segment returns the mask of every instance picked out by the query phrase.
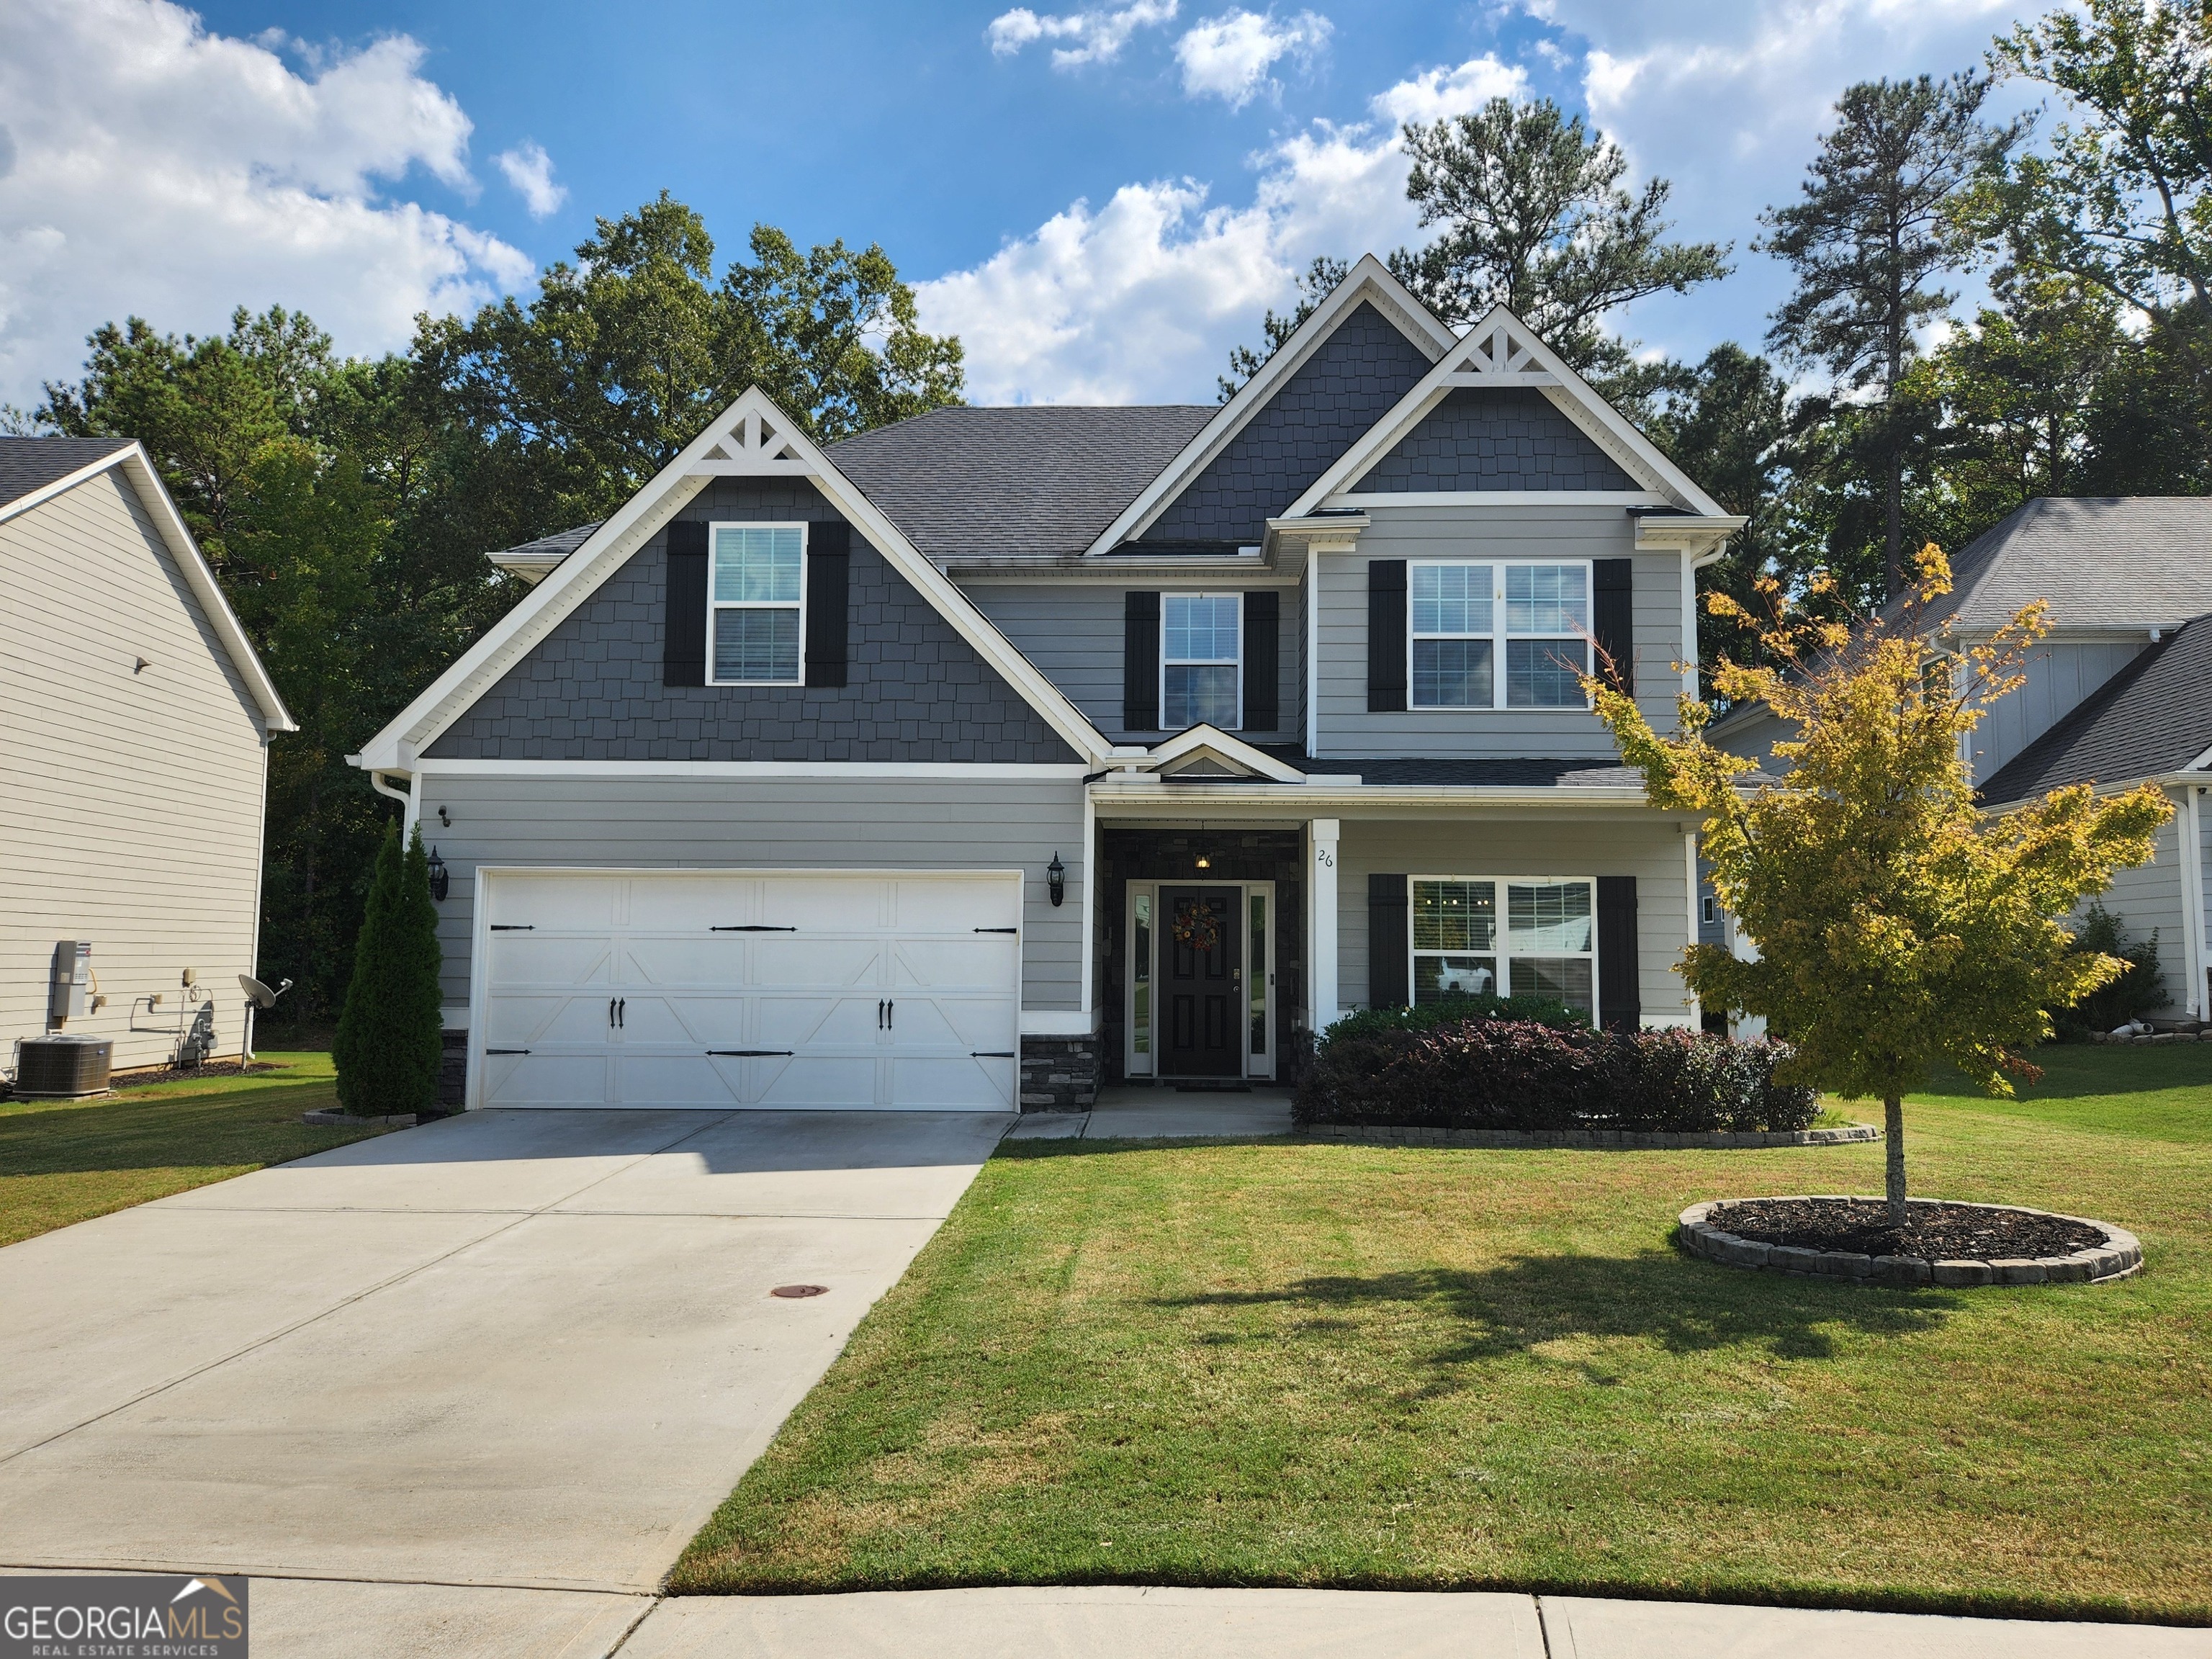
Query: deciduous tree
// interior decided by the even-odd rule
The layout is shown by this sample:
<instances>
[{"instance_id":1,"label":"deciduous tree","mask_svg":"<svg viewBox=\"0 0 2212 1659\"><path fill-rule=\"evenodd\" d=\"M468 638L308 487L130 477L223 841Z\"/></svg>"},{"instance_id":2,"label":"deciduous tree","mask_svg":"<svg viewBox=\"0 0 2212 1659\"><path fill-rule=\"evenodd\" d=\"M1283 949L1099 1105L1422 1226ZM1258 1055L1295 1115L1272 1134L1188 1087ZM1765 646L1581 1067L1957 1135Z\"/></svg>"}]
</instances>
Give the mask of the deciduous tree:
<instances>
[{"instance_id":1,"label":"deciduous tree","mask_svg":"<svg viewBox=\"0 0 2212 1659\"><path fill-rule=\"evenodd\" d=\"M1740 781L1753 763L1705 741L1712 706L1683 696L1678 736L1657 735L1632 696L1595 678L1586 683L1628 763L1641 770L1653 806L1697 813L1716 891L1759 951L1749 961L1704 944L1686 951L1681 971L1705 1003L1764 1016L1773 1033L1797 1047L1796 1075L1841 1096L1883 1100L1887 1136L1887 1197L1893 1224L1905 1225L1907 1190L1902 1100L1947 1060L1995 1094L2008 1094L2024 1049L2051 1034L2045 1008L2069 1006L2124 969L2110 956L2075 950L2063 920L2118 868L2145 862L2171 806L2154 787L2100 797L2087 785L2061 789L1994 818L1977 811L1960 744L1996 698L2017 687L2023 653L2047 631L2040 603L2028 606L1990 641L1964 646L1940 632L1923 636L1917 615L1860 629L1794 614L1772 581L1761 584L1761 663L1721 662L1714 688L1729 701L1764 700L1797 735L1775 747L1784 775L1747 791ZM1949 590L1948 563L1931 544L1917 559L1919 602ZM1754 614L1716 593L1708 603L1751 625Z\"/></svg>"}]
</instances>

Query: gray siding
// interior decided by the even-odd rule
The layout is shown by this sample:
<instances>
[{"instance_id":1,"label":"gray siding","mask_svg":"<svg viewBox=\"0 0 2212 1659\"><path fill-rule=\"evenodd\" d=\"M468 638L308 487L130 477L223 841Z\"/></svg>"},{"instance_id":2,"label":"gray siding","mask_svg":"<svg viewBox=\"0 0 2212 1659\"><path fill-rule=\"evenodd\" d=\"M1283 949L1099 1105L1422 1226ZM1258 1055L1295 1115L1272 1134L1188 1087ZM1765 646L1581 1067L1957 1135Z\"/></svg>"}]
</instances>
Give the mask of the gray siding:
<instances>
[{"instance_id":1,"label":"gray siding","mask_svg":"<svg viewBox=\"0 0 2212 1659\"><path fill-rule=\"evenodd\" d=\"M1123 702L1125 589L1086 582L1021 585L979 584L967 591L979 610L1106 734L1116 742L1157 740L1158 730L1131 733L1122 725ZM1297 742L1303 718L1302 641L1297 593L1278 587L1281 599L1279 629L1279 720L1275 730L1249 733L1256 744ZM1132 583L1143 591L1173 591L1158 583ZM1231 584L1205 584L1205 592L1227 592Z\"/></svg>"},{"instance_id":2,"label":"gray siding","mask_svg":"<svg viewBox=\"0 0 2212 1659\"><path fill-rule=\"evenodd\" d=\"M1633 490L1638 486L1547 397L1534 388L1493 390L1456 388L1352 487L1352 493L1438 492L1478 490Z\"/></svg>"},{"instance_id":3,"label":"gray siding","mask_svg":"<svg viewBox=\"0 0 2212 1659\"><path fill-rule=\"evenodd\" d=\"M2157 931L2160 964L2169 1000L2164 1012L2179 1013L2186 1004L2189 956L2179 842L2184 818L2179 812L2158 832L2152 862L2115 872L2110 889L2101 897L2102 905L2122 923L2130 941L2146 941Z\"/></svg>"},{"instance_id":4,"label":"gray siding","mask_svg":"<svg viewBox=\"0 0 2212 1659\"><path fill-rule=\"evenodd\" d=\"M1972 738L1973 776L1986 781L2143 650L2149 641L2138 641L2052 642L2039 647L2023 665L2024 684L2015 691L1995 702Z\"/></svg>"},{"instance_id":5,"label":"gray siding","mask_svg":"<svg viewBox=\"0 0 2212 1659\"><path fill-rule=\"evenodd\" d=\"M505 758L897 761L969 763L1060 763L1075 757L1066 744L915 588L856 533L852 541L847 687L671 687L662 684L665 532L647 543L427 750L430 758ZM839 517L807 481L714 480L676 516L680 520L830 520Z\"/></svg>"},{"instance_id":6,"label":"gray siding","mask_svg":"<svg viewBox=\"0 0 2212 1659\"><path fill-rule=\"evenodd\" d=\"M1087 874L1082 786L1076 779L754 779L489 777L432 774L421 781L424 826L453 873L448 899L439 909L448 1024L462 1024L468 996L477 866L929 869L1023 868L1025 872L1023 1007L1037 1011L1079 1009L1082 901ZM1066 867L1066 902L1051 907L1043 872L1056 851ZM448 829L436 823L441 805L453 821Z\"/></svg>"},{"instance_id":7,"label":"gray siding","mask_svg":"<svg viewBox=\"0 0 2212 1659\"><path fill-rule=\"evenodd\" d=\"M124 476L112 469L0 526L0 1062L13 1066L13 1041L42 1034L52 945L60 939L89 939L105 1010L68 1023L67 1032L112 1038L118 1067L166 1064L175 1054L183 969L191 968L214 1000L219 1049L237 1054L244 1026L235 975L258 970L253 959L266 755L259 714L166 545ZM163 1007L132 1014L134 1000L157 994Z\"/></svg>"},{"instance_id":8,"label":"gray siding","mask_svg":"<svg viewBox=\"0 0 2212 1659\"><path fill-rule=\"evenodd\" d=\"M1644 1022L1680 1024L1691 1017L1686 987L1674 968L1689 939L1685 838L1677 823L1646 812L1624 811L1601 818L1547 820L1492 818L1425 822L1344 819L1339 849L1339 1000L1346 1009L1364 1006L1368 994L1368 878L1370 873L1486 876L1634 876L1638 882L1639 986Z\"/></svg>"},{"instance_id":9,"label":"gray siding","mask_svg":"<svg viewBox=\"0 0 2212 1659\"><path fill-rule=\"evenodd\" d=\"M1431 368L1431 359L1371 305L1364 302L1345 316L1337 327L1146 532L1145 542L1212 541L1257 545L1263 540L1266 518L1279 514Z\"/></svg>"},{"instance_id":10,"label":"gray siding","mask_svg":"<svg viewBox=\"0 0 2212 1659\"><path fill-rule=\"evenodd\" d=\"M1595 558L1633 556L1636 696L1656 729L1672 729L1680 678L1672 665L1683 657L1680 556L1674 552L1634 553L1632 520L1619 507L1515 505L1490 507L1370 507L1375 518L1355 554L1321 556L1318 687L1321 756L1425 757L1443 758L1613 757L1613 738L1592 714L1582 710L1436 710L1371 714L1366 708L1367 563L1375 557Z\"/></svg>"}]
</instances>

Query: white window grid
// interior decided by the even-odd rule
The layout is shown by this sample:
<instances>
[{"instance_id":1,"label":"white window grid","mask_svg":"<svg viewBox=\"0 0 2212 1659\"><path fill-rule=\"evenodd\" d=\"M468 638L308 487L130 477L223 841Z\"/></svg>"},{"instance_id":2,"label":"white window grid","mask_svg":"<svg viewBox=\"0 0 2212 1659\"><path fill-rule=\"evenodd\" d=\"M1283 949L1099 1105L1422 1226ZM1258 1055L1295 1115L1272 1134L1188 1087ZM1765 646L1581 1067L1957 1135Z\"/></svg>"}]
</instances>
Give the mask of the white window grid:
<instances>
[{"instance_id":1,"label":"white window grid","mask_svg":"<svg viewBox=\"0 0 2212 1659\"><path fill-rule=\"evenodd\" d=\"M1595 878L1578 875L1455 874L1417 874L1407 877L1407 984L1410 1000L1418 1001L1422 957L1489 957L1494 963L1495 980L1487 992L1500 998L1541 990L1537 984L1515 984L1512 964L1516 959L1588 961L1592 1021L1597 1019L1598 940ZM1579 885L1588 895L1589 945L1585 950L1571 950L1547 945L1540 948L1515 948L1510 911L1511 888L1557 889ZM1492 891L1492 941L1488 947L1433 948L1419 944L1421 887L1439 884L1488 886ZM1480 986L1462 983L1455 988L1475 994Z\"/></svg>"},{"instance_id":2,"label":"white window grid","mask_svg":"<svg viewBox=\"0 0 2212 1659\"><path fill-rule=\"evenodd\" d=\"M1246 635L1243 597L1241 593L1170 592L1162 595L1160 626L1159 714L1164 730L1182 729L1170 723L1169 671L1175 667L1233 665L1236 671L1235 717L1227 722L1212 722L1231 731L1243 728L1243 659ZM1178 602L1225 601L1234 605L1237 647L1234 656L1176 656L1169 649L1171 635L1170 611Z\"/></svg>"},{"instance_id":3,"label":"white window grid","mask_svg":"<svg viewBox=\"0 0 2212 1659\"><path fill-rule=\"evenodd\" d=\"M805 684L805 609L807 592L807 528L804 521L714 521L708 525L707 635L705 656L708 684L721 686L757 685L787 686ZM799 542L799 596L795 599L723 600L716 596L716 565L720 533L725 531L750 531L797 532ZM795 673L789 678L761 679L721 678L716 673L715 631L720 613L750 610L785 610L795 612L798 635L798 659Z\"/></svg>"},{"instance_id":4,"label":"white window grid","mask_svg":"<svg viewBox=\"0 0 2212 1659\"><path fill-rule=\"evenodd\" d=\"M1587 560L1455 557L1409 560L1406 668L1408 710L1425 711L1588 709L1587 696L1571 704L1512 703L1507 675L1510 643L1549 643L1559 648L1552 654L1579 659L1583 672L1589 672L1592 616L1595 606L1594 564ZM1415 666L1418 642L1424 640L1487 641L1490 645L1490 700L1463 702L1424 702L1418 700L1419 683ZM1575 568L1582 573L1583 617L1580 629L1514 629L1509 610L1509 572ZM1417 593L1422 570L1488 570L1490 586L1486 629L1420 629ZM1481 599L1468 595L1468 616ZM1447 604L1462 602L1455 596Z\"/></svg>"}]
</instances>

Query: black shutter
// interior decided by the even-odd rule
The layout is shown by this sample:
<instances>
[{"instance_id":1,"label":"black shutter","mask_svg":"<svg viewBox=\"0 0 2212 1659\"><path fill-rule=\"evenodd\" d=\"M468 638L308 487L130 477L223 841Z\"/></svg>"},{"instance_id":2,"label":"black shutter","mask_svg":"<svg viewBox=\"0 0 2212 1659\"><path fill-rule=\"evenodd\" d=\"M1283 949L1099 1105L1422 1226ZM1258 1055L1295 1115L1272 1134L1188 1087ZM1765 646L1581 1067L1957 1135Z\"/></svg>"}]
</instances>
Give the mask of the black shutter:
<instances>
[{"instance_id":1,"label":"black shutter","mask_svg":"<svg viewBox=\"0 0 2212 1659\"><path fill-rule=\"evenodd\" d=\"M665 686L703 686L706 683L708 617L708 525L696 521L676 521L666 529L666 563L663 613Z\"/></svg>"},{"instance_id":2,"label":"black shutter","mask_svg":"<svg viewBox=\"0 0 2212 1659\"><path fill-rule=\"evenodd\" d=\"M1410 1004L1407 878L1405 874L1369 874L1369 1006L1372 1008L1401 1007Z\"/></svg>"},{"instance_id":3,"label":"black shutter","mask_svg":"<svg viewBox=\"0 0 2212 1659\"><path fill-rule=\"evenodd\" d=\"M1602 678L1606 676L1606 658L1609 656L1621 690L1632 693L1634 686L1634 659L1632 559L1624 558L1594 560L1593 634L1601 655L1593 668Z\"/></svg>"},{"instance_id":4,"label":"black shutter","mask_svg":"<svg viewBox=\"0 0 2212 1659\"><path fill-rule=\"evenodd\" d=\"M1133 591L1125 593L1125 635L1123 726L1129 732L1159 731L1158 693L1160 635L1160 593Z\"/></svg>"},{"instance_id":5,"label":"black shutter","mask_svg":"<svg viewBox=\"0 0 2212 1659\"><path fill-rule=\"evenodd\" d=\"M810 688L842 688L848 684L848 656L850 526L843 521L819 521L808 524L804 680Z\"/></svg>"},{"instance_id":6,"label":"black shutter","mask_svg":"<svg viewBox=\"0 0 2212 1659\"><path fill-rule=\"evenodd\" d=\"M1634 877L1600 877L1596 879L1599 1023L1607 1029L1634 1030L1640 1025L1640 984L1638 957L1637 884Z\"/></svg>"},{"instance_id":7,"label":"black shutter","mask_svg":"<svg viewBox=\"0 0 2212 1659\"><path fill-rule=\"evenodd\" d=\"M1243 605L1244 646L1243 727L1249 732L1273 732L1279 724L1280 594L1272 589L1247 592Z\"/></svg>"},{"instance_id":8,"label":"black shutter","mask_svg":"<svg viewBox=\"0 0 2212 1659\"><path fill-rule=\"evenodd\" d=\"M1405 560L1371 560L1368 566L1369 613L1368 629L1368 709L1371 712L1404 711L1407 706L1407 565Z\"/></svg>"}]
</instances>

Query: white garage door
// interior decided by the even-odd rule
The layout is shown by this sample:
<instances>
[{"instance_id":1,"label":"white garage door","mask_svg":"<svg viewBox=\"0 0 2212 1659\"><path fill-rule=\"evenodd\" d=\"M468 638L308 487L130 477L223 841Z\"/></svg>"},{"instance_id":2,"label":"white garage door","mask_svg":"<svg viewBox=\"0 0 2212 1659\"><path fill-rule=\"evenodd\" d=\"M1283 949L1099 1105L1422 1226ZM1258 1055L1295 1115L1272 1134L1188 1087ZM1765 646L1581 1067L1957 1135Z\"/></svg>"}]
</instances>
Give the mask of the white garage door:
<instances>
[{"instance_id":1,"label":"white garage door","mask_svg":"<svg viewBox=\"0 0 2212 1659\"><path fill-rule=\"evenodd\" d=\"M664 874L484 872L479 898L487 908L479 1103L490 1106L947 1109L1014 1110L1017 1085L1021 879L1018 873L683 873Z\"/></svg>"}]
</instances>

